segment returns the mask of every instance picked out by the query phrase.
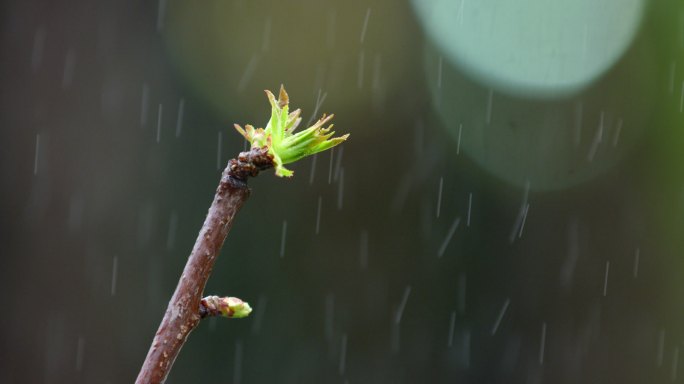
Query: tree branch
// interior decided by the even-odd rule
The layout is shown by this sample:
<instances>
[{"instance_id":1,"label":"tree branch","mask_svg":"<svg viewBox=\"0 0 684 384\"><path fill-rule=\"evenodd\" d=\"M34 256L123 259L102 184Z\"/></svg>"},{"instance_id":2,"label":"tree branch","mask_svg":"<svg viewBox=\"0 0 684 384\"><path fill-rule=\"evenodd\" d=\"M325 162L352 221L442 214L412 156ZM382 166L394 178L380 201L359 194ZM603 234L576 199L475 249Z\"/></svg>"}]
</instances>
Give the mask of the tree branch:
<instances>
[{"instance_id":1,"label":"tree branch","mask_svg":"<svg viewBox=\"0 0 684 384\"><path fill-rule=\"evenodd\" d=\"M250 190L247 185L247 178L256 176L259 171L273 167L273 158L265 148L253 148L249 151L240 153L237 159L231 159L223 173L213 201L168 307L152 343L137 379L135 383L142 384L164 382L174 362L191 331L196 327L203 316L201 312L203 292L215 262L233 222L234 217L250 195Z\"/></svg>"},{"instance_id":2,"label":"tree branch","mask_svg":"<svg viewBox=\"0 0 684 384\"><path fill-rule=\"evenodd\" d=\"M324 128L333 116L323 116L315 124L300 132L294 132L301 120L299 110L289 113L289 98L283 86L281 86L278 99L269 91L265 91L271 105L271 118L265 128L256 128L248 124L243 128L236 124L235 128L250 144L251 151L240 153L237 159L231 159L223 174L207 216L170 302L137 379L137 384L163 383L189 334L198 324L201 318L208 316L243 317L251 311L249 305L236 298L223 298L216 296L201 297L217 256L232 225L233 219L251 193L246 183L248 178L256 176L259 171L274 167L276 176L291 177L294 172L283 166L335 146L345 141L349 134L333 138L332 124Z\"/></svg>"}]
</instances>

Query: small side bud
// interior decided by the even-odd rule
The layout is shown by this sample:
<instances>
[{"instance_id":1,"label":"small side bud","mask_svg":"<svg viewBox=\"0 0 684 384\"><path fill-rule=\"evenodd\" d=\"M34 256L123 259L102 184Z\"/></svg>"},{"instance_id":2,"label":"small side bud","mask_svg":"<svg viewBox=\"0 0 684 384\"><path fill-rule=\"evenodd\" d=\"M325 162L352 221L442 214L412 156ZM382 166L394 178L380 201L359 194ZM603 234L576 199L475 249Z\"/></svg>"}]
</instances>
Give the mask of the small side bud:
<instances>
[{"instance_id":1,"label":"small side bud","mask_svg":"<svg viewBox=\"0 0 684 384\"><path fill-rule=\"evenodd\" d=\"M239 298L231 297L207 296L201 300L200 309L200 314L202 318L214 316L220 316L228 318L241 318L246 317L251 313L252 309L248 303L243 301Z\"/></svg>"}]
</instances>

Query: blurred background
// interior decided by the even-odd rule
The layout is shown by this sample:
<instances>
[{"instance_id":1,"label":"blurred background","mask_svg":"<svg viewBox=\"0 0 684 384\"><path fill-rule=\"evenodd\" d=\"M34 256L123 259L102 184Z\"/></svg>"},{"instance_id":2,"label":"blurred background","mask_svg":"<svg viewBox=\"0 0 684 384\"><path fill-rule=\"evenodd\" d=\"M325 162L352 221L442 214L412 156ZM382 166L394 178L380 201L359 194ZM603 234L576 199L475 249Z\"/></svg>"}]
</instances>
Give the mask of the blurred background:
<instances>
[{"instance_id":1,"label":"blurred background","mask_svg":"<svg viewBox=\"0 0 684 384\"><path fill-rule=\"evenodd\" d=\"M0 383L133 383L199 230L226 162L245 147L232 123L265 125L270 112L263 90L287 86L293 108L303 108L304 123L325 112L334 113L337 132L352 134L344 145L293 165L293 179L277 179L269 171L250 181L252 196L238 216L205 293L241 297L255 308L244 320L210 319L194 331L171 372L168 383L583 383L684 383L684 235L684 3L673 0L536 0L294 1L240 0L74 1L2 1L0 55L0 305Z\"/></svg>"}]
</instances>

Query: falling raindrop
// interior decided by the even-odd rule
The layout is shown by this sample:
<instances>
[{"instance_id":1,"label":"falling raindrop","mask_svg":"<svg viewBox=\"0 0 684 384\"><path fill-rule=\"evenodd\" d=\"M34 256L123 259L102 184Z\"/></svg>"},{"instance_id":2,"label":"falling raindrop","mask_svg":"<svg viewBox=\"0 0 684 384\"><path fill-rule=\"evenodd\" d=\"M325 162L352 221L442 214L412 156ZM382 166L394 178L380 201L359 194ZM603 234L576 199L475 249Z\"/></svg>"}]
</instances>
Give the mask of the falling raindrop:
<instances>
[{"instance_id":1,"label":"falling raindrop","mask_svg":"<svg viewBox=\"0 0 684 384\"><path fill-rule=\"evenodd\" d=\"M617 124L616 130L613 139L613 147L615 147L617 146L620 135L622 129L622 125L623 123L622 119L618 119Z\"/></svg>"},{"instance_id":2,"label":"falling raindrop","mask_svg":"<svg viewBox=\"0 0 684 384\"><path fill-rule=\"evenodd\" d=\"M462 124L459 124L458 138L457 143L457 149L456 154L459 155L460 153L461 138L462 130Z\"/></svg>"},{"instance_id":3,"label":"falling raindrop","mask_svg":"<svg viewBox=\"0 0 684 384\"><path fill-rule=\"evenodd\" d=\"M319 196L318 201L317 209L316 224L316 232L315 230L316 235L318 235L320 231L321 212L322 206L322 196Z\"/></svg>"},{"instance_id":4,"label":"falling raindrop","mask_svg":"<svg viewBox=\"0 0 684 384\"><path fill-rule=\"evenodd\" d=\"M314 106L314 110L309 119L306 125L310 127L313 121L318 115L320 107L321 107L325 100L327 96L327 92L323 93L322 94L322 89L319 88L318 91L316 101Z\"/></svg>"},{"instance_id":5,"label":"falling raindrop","mask_svg":"<svg viewBox=\"0 0 684 384\"><path fill-rule=\"evenodd\" d=\"M149 95L150 91L148 83L143 83L142 89L141 104L141 110L140 121L141 127L145 127L147 123L148 116L149 100Z\"/></svg>"},{"instance_id":6,"label":"falling raindrop","mask_svg":"<svg viewBox=\"0 0 684 384\"><path fill-rule=\"evenodd\" d=\"M605 274L604 278L603 293L604 298L607 294L608 283L608 279L610 267L610 261L606 261Z\"/></svg>"},{"instance_id":7,"label":"falling raindrop","mask_svg":"<svg viewBox=\"0 0 684 384\"><path fill-rule=\"evenodd\" d=\"M347 335L346 333L342 335L341 344L340 358L339 365L339 374L342 375L345 373L346 366L347 344Z\"/></svg>"},{"instance_id":8,"label":"falling raindrop","mask_svg":"<svg viewBox=\"0 0 684 384\"><path fill-rule=\"evenodd\" d=\"M38 165L40 149L40 134L36 134L35 152L34 157L34 168L33 172L36 176L38 172Z\"/></svg>"},{"instance_id":9,"label":"falling raindrop","mask_svg":"<svg viewBox=\"0 0 684 384\"><path fill-rule=\"evenodd\" d=\"M399 352L400 348L400 326L396 322L392 322L391 327L391 341L390 339L391 347L391 351L395 354Z\"/></svg>"},{"instance_id":10,"label":"falling raindrop","mask_svg":"<svg viewBox=\"0 0 684 384\"><path fill-rule=\"evenodd\" d=\"M396 312L395 317L395 322L396 324L400 324L403 314L405 308L410 294L411 292L411 287L410 285L406 287L405 288L403 295L402 300Z\"/></svg>"},{"instance_id":11,"label":"falling raindrop","mask_svg":"<svg viewBox=\"0 0 684 384\"><path fill-rule=\"evenodd\" d=\"M457 217L452 224L447 234L447 235L439 249L437 254L440 259L444 254L452 238L460 223L460 217Z\"/></svg>"},{"instance_id":12,"label":"falling raindrop","mask_svg":"<svg viewBox=\"0 0 684 384\"><path fill-rule=\"evenodd\" d=\"M332 180L333 168L334 150L336 148L332 148L330 151L329 171L328 180L328 184L331 184Z\"/></svg>"},{"instance_id":13,"label":"falling raindrop","mask_svg":"<svg viewBox=\"0 0 684 384\"><path fill-rule=\"evenodd\" d=\"M658 345L656 359L656 366L661 367L663 363L664 351L665 335L665 331L664 329L659 332Z\"/></svg>"},{"instance_id":14,"label":"falling raindrop","mask_svg":"<svg viewBox=\"0 0 684 384\"><path fill-rule=\"evenodd\" d=\"M509 236L509 243L513 243L516 237L520 238L519 237L521 230L523 221L525 217L528 204L523 203L520 208L513 227Z\"/></svg>"},{"instance_id":15,"label":"falling raindrop","mask_svg":"<svg viewBox=\"0 0 684 384\"><path fill-rule=\"evenodd\" d=\"M83 367L84 352L85 344L85 340L83 336L79 336L77 341L76 360L75 364L76 370L77 372L81 372Z\"/></svg>"},{"instance_id":16,"label":"falling raindrop","mask_svg":"<svg viewBox=\"0 0 684 384\"><path fill-rule=\"evenodd\" d=\"M111 296L115 296L116 294L117 283L118 277L118 258L116 255L113 257L112 266L112 272L111 281L110 292Z\"/></svg>"},{"instance_id":17,"label":"falling raindrop","mask_svg":"<svg viewBox=\"0 0 684 384\"><path fill-rule=\"evenodd\" d=\"M283 220L282 230L281 241L280 254L280 258L283 258L285 254L286 235L287 233L287 221Z\"/></svg>"},{"instance_id":18,"label":"falling raindrop","mask_svg":"<svg viewBox=\"0 0 684 384\"><path fill-rule=\"evenodd\" d=\"M262 44L261 48L262 52L268 52L270 48L271 31L272 25L272 20L270 16L266 18L266 19L263 32Z\"/></svg>"},{"instance_id":19,"label":"falling raindrop","mask_svg":"<svg viewBox=\"0 0 684 384\"><path fill-rule=\"evenodd\" d=\"M493 335L495 335L505 314L510 303L510 299L507 298L501 309L499 314L492 328L491 333Z\"/></svg>"},{"instance_id":20,"label":"falling raindrop","mask_svg":"<svg viewBox=\"0 0 684 384\"><path fill-rule=\"evenodd\" d=\"M337 182L340 176L341 163L342 163L343 156L344 150L344 146L340 146L339 149L335 163L335 169L334 174L333 181Z\"/></svg>"},{"instance_id":21,"label":"falling raindrop","mask_svg":"<svg viewBox=\"0 0 684 384\"><path fill-rule=\"evenodd\" d=\"M462 316L465 312L466 304L466 295L467 279L465 274L461 273L460 275L459 273L459 293L458 306L459 312Z\"/></svg>"},{"instance_id":22,"label":"falling raindrop","mask_svg":"<svg viewBox=\"0 0 684 384\"><path fill-rule=\"evenodd\" d=\"M337 13L333 8L328 15L328 21L327 26L328 26L326 34L326 44L329 49L333 48L335 44L335 33Z\"/></svg>"},{"instance_id":23,"label":"falling raindrop","mask_svg":"<svg viewBox=\"0 0 684 384\"><path fill-rule=\"evenodd\" d=\"M181 133L184 116L185 102L184 98L181 98L179 102L177 117L176 128L176 138L180 137Z\"/></svg>"},{"instance_id":24,"label":"falling raindrop","mask_svg":"<svg viewBox=\"0 0 684 384\"><path fill-rule=\"evenodd\" d=\"M221 170L222 161L221 163L222 145L222 132L220 131L218 132L217 149L217 155L216 166L217 170Z\"/></svg>"},{"instance_id":25,"label":"falling raindrop","mask_svg":"<svg viewBox=\"0 0 684 384\"><path fill-rule=\"evenodd\" d=\"M439 183L437 200L436 217L439 218L440 214L442 197L443 185L443 177L440 177Z\"/></svg>"},{"instance_id":26,"label":"falling raindrop","mask_svg":"<svg viewBox=\"0 0 684 384\"><path fill-rule=\"evenodd\" d=\"M158 111L157 128L156 142L158 143L160 142L161 132L162 119L163 109L163 105L160 103L158 107Z\"/></svg>"},{"instance_id":27,"label":"falling raindrop","mask_svg":"<svg viewBox=\"0 0 684 384\"><path fill-rule=\"evenodd\" d=\"M674 60L670 63L669 74L669 85L668 90L671 95L674 92L675 74L676 67L676 63Z\"/></svg>"},{"instance_id":28,"label":"falling raindrop","mask_svg":"<svg viewBox=\"0 0 684 384\"><path fill-rule=\"evenodd\" d=\"M250 59L238 83L238 91L240 92L244 91L246 87L251 79L256 69L259 59L258 55L254 54Z\"/></svg>"},{"instance_id":29,"label":"falling raindrop","mask_svg":"<svg viewBox=\"0 0 684 384\"><path fill-rule=\"evenodd\" d=\"M360 39L360 41L363 45L365 37L369 20L369 19L371 15L371 8L367 8L363 24Z\"/></svg>"},{"instance_id":30,"label":"falling raindrop","mask_svg":"<svg viewBox=\"0 0 684 384\"><path fill-rule=\"evenodd\" d=\"M341 168L340 173L338 187L337 209L340 210L343 208L344 188L344 168Z\"/></svg>"},{"instance_id":31,"label":"falling raindrop","mask_svg":"<svg viewBox=\"0 0 684 384\"><path fill-rule=\"evenodd\" d=\"M635 252L633 268L633 274L634 278L637 278L638 276L639 263L640 255L640 249L638 248L636 248Z\"/></svg>"},{"instance_id":32,"label":"falling raindrop","mask_svg":"<svg viewBox=\"0 0 684 384\"><path fill-rule=\"evenodd\" d=\"M465 1L467 0L461 0L459 6L459 8L457 18L457 22L459 26L462 26L464 18L464 9Z\"/></svg>"},{"instance_id":33,"label":"falling raindrop","mask_svg":"<svg viewBox=\"0 0 684 384\"><path fill-rule=\"evenodd\" d=\"M525 206L519 232L518 234L518 238L521 238L525 224L527 216L528 216L529 207L530 207L529 203L525 205Z\"/></svg>"},{"instance_id":34,"label":"falling raindrop","mask_svg":"<svg viewBox=\"0 0 684 384\"><path fill-rule=\"evenodd\" d=\"M580 101L576 103L575 110L575 122L574 141L575 147L579 145L581 141L581 137L583 118L583 103L584 102Z\"/></svg>"},{"instance_id":35,"label":"falling raindrop","mask_svg":"<svg viewBox=\"0 0 684 384\"><path fill-rule=\"evenodd\" d=\"M166 12L167 0L159 0L158 5L157 22L156 27L157 31L161 31L163 29L164 25L165 18Z\"/></svg>"},{"instance_id":36,"label":"falling raindrop","mask_svg":"<svg viewBox=\"0 0 684 384\"><path fill-rule=\"evenodd\" d=\"M546 322L542 322L541 335L540 347L539 356L539 364L543 366L544 360L545 351L546 337L546 333L547 327Z\"/></svg>"},{"instance_id":37,"label":"falling raindrop","mask_svg":"<svg viewBox=\"0 0 684 384\"><path fill-rule=\"evenodd\" d=\"M253 321L251 330L254 335L259 334L261 329L265 311L268 300L264 295L260 295L256 307L256 313L254 317L254 321Z\"/></svg>"},{"instance_id":38,"label":"falling raindrop","mask_svg":"<svg viewBox=\"0 0 684 384\"><path fill-rule=\"evenodd\" d=\"M456 311L452 311L450 317L450 322L448 336L448 340L447 345L450 349L453 345L454 333L455 329L456 313Z\"/></svg>"},{"instance_id":39,"label":"falling raindrop","mask_svg":"<svg viewBox=\"0 0 684 384\"><path fill-rule=\"evenodd\" d=\"M317 156L319 155L315 154L312 157L311 164L311 168L309 178L309 183L310 185L313 184L315 175L316 166Z\"/></svg>"},{"instance_id":40,"label":"falling raindrop","mask_svg":"<svg viewBox=\"0 0 684 384\"><path fill-rule=\"evenodd\" d=\"M242 341L237 340L235 344L234 370L233 375L233 384L240 384L242 377L243 352Z\"/></svg>"},{"instance_id":41,"label":"falling raindrop","mask_svg":"<svg viewBox=\"0 0 684 384\"><path fill-rule=\"evenodd\" d=\"M604 113L605 112L601 111L599 125L597 129L596 134L593 141L586 159L590 162L593 161L599 146L602 142L603 138L604 124Z\"/></svg>"}]
</instances>

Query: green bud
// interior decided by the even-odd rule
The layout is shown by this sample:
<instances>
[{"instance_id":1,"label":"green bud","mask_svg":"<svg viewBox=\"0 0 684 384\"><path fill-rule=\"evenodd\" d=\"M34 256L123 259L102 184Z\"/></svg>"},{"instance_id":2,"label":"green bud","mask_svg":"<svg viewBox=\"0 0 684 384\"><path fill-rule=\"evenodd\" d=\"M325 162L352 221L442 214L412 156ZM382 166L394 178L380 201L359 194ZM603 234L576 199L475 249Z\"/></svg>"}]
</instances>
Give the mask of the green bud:
<instances>
[{"instance_id":1,"label":"green bud","mask_svg":"<svg viewBox=\"0 0 684 384\"><path fill-rule=\"evenodd\" d=\"M252 309L248 303L243 301L239 298L231 297L207 296L201 300L202 312L202 317L220 316L230 318L242 318L247 316L251 313Z\"/></svg>"},{"instance_id":2,"label":"green bud","mask_svg":"<svg viewBox=\"0 0 684 384\"><path fill-rule=\"evenodd\" d=\"M233 297L222 298L225 305L221 305L220 309L222 316L232 318L242 318L247 316L251 313L252 309L248 303L241 300L241 299Z\"/></svg>"},{"instance_id":3,"label":"green bud","mask_svg":"<svg viewBox=\"0 0 684 384\"><path fill-rule=\"evenodd\" d=\"M256 128L247 124L244 129L235 123L235 129L250 142L252 148L259 148L268 147L269 153L273 156L276 175L282 177L289 177L293 176L293 171L286 169L284 165L333 147L343 142L348 138L349 134L333 138L335 132L331 130L333 126L323 127L334 117L324 115L312 126L296 133L294 131L301 121L301 110L297 109L289 114L289 98L283 86L281 86L278 99L270 91L266 90L266 94L272 107L271 117L265 128Z\"/></svg>"}]
</instances>

